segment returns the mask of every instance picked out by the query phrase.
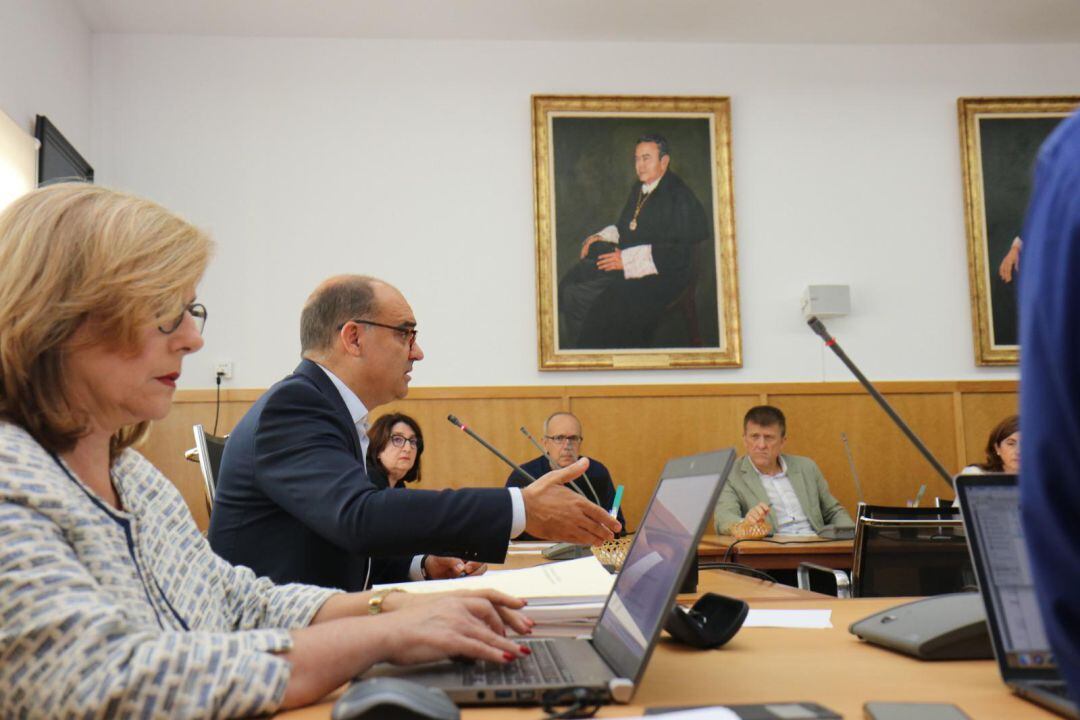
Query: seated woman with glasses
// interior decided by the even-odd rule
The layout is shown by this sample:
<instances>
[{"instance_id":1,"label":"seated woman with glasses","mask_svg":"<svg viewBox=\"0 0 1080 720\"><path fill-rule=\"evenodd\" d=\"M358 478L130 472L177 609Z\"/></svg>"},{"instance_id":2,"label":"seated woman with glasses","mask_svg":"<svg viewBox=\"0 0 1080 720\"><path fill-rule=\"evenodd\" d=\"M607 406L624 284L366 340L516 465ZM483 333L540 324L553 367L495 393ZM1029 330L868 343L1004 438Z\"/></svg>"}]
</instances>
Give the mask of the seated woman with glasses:
<instances>
[{"instance_id":1,"label":"seated woman with glasses","mask_svg":"<svg viewBox=\"0 0 1080 720\"><path fill-rule=\"evenodd\" d=\"M415 419L403 413L392 413L379 417L368 431L369 443L366 458L368 476L376 487L387 489L404 488L407 483L421 480L421 459L424 449L423 435L419 425ZM398 558L376 559L373 571L375 582L395 582L403 578L402 560L408 568L408 579L439 579L481 574L487 570L486 563L466 562L459 558L425 555L416 558Z\"/></svg>"},{"instance_id":2,"label":"seated woman with glasses","mask_svg":"<svg viewBox=\"0 0 1080 720\"><path fill-rule=\"evenodd\" d=\"M959 474L980 474L994 472L1000 472L1012 474L1020 474L1020 432L1018 415L1012 415L1005 418L992 429L986 445L986 462L966 466Z\"/></svg>"},{"instance_id":3,"label":"seated woman with glasses","mask_svg":"<svg viewBox=\"0 0 1080 720\"><path fill-rule=\"evenodd\" d=\"M411 417L402 413L390 413L377 419L368 431L369 443L366 459L369 477L376 486L383 488L404 487L405 483L419 481L421 476L421 459L424 449L423 435L418 423Z\"/></svg>"},{"instance_id":4,"label":"seated woman with glasses","mask_svg":"<svg viewBox=\"0 0 1080 720\"><path fill-rule=\"evenodd\" d=\"M146 434L149 423L168 414L185 356L201 348L206 310L194 296L212 250L210 240L193 226L151 202L91 185L59 184L27 193L0 214L0 717L227 717L261 715L313 702L377 662L418 663L459 655L504 663L520 655L520 646L504 637L506 626L528 633L530 623L514 610L522 602L493 592L428 597L388 591L350 594L304 585L276 585L212 554L176 488L133 448Z\"/></svg>"}]
</instances>

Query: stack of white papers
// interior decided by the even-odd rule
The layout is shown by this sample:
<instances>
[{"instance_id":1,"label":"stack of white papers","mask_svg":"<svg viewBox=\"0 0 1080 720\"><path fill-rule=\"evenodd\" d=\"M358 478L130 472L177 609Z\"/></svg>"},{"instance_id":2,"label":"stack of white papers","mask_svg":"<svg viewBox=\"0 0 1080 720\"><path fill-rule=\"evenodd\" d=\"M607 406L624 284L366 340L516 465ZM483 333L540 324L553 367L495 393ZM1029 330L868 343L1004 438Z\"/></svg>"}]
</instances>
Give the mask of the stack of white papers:
<instances>
[{"instance_id":1,"label":"stack of white papers","mask_svg":"<svg viewBox=\"0 0 1080 720\"><path fill-rule=\"evenodd\" d=\"M532 633L535 637L574 637L591 635L596 622L602 611L607 597L603 601L557 604L530 604L522 611L536 623Z\"/></svg>"},{"instance_id":2,"label":"stack of white papers","mask_svg":"<svg viewBox=\"0 0 1080 720\"><path fill-rule=\"evenodd\" d=\"M529 603L522 611L537 623L532 634L537 636L554 635L581 635L590 633L616 580L594 556L584 558L541 565L529 568L493 572L465 578L375 586L376 588L394 586L412 593L441 592L474 589L494 589L510 595L525 598Z\"/></svg>"}]
</instances>

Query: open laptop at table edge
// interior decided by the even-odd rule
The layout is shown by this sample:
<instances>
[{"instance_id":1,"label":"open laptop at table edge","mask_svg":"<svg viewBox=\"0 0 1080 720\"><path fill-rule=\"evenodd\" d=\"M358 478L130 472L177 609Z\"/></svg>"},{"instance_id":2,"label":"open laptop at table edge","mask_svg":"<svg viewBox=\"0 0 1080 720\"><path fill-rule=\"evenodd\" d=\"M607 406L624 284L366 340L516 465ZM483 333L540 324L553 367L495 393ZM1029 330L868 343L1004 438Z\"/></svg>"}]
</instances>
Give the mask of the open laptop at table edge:
<instances>
[{"instance_id":1,"label":"open laptop at table edge","mask_svg":"<svg viewBox=\"0 0 1080 720\"><path fill-rule=\"evenodd\" d=\"M1056 668L1032 589L1021 581L1030 582L1030 573L1019 513L1019 489L1016 474L958 475L955 484L971 555L984 605L991 642L1003 681L1019 696L1065 717L1080 718L1077 704L1064 695L1066 684ZM1011 558L1000 557L1005 550L998 546L995 554L987 551L989 524L995 524L998 532L1007 534L996 538L999 544L1007 541L1016 552ZM1014 637L1025 632L1032 625L1033 645L1042 646L1017 649L1007 644L1006 633L1013 643ZM1012 569L1018 576L1011 590L1003 587L1000 576ZM1008 592L1014 608L1011 612L1005 608L1002 596ZM1016 561L1011 568L1004 565L1010 561Z\"/></svg>"},{"instance_id":2,"label":"open laptop at table edge","mask_svg":"<svg viewBox=\"0 0 1080 720\"><path fill-rule=\"evenodd\" d=\"M536 704L548 690L585 687L605 701L629 702L649 660L683 578L696 556L696 550L735 458L732 448L669 460L665 467L624 563L590 639L568 638L525 640L524 644L545 643L556 652L560 669L574 668L573 677L549 684L491 684L480 686L464 683L464 676L471 666L467 663L446 661L411 667L377 666L362 677L391 676L404 678L427 686L441 688L458 704ZM629 587L635 587L632 602L626 602ZM645 568L635 574L633 567ZM637 586L644 581L652 587Z\"/></svg>"}]
</instances>

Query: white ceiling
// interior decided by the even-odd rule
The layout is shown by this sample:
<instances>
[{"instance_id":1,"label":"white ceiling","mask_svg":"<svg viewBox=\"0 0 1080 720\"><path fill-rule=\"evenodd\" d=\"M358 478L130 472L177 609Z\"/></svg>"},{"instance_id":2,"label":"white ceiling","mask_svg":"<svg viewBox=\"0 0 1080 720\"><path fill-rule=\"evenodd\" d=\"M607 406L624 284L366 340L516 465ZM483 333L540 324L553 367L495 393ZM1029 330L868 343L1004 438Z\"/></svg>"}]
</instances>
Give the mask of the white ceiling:
<instances>
[{"instance_id":1,"label":"white ceiling","mask_svg":"<svg viewBox=\"0 0 1080 720\"><path fill-rule=\"evenodd\" d=\"M91 30L100 33L146 33L247 36L545 41L639 41L717 43L1080 43L1080 0L70 0L78 6Z\"/></svg>"}]
</instances>

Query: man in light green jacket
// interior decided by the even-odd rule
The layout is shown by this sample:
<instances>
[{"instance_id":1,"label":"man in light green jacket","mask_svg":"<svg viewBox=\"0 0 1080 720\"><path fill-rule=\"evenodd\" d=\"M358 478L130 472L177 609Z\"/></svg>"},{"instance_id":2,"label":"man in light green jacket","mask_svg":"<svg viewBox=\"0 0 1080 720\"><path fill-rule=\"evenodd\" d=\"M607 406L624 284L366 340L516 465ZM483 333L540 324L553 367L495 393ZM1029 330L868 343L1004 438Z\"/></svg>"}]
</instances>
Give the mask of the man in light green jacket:
<instances>
[{"instance_id":1,"label":"man in light green jacket","mask_svg":"<svg viewBox=\"0 0 1080 720\"><path fill-rule=\"evenodd\" d=\"M766 519L775 534L790 535L816 535L825 527L853 527L852 518L838 500L829 492L828 485L814 461L805 457L782 454L786 433L786 419L778 408L764 405L751 408L744 418L744 441L747 453L736 462L720 495L714 513L715 527L718 534L731 534L732 526L744 520L753 525Z\"/></svg>"}]
</instances>

